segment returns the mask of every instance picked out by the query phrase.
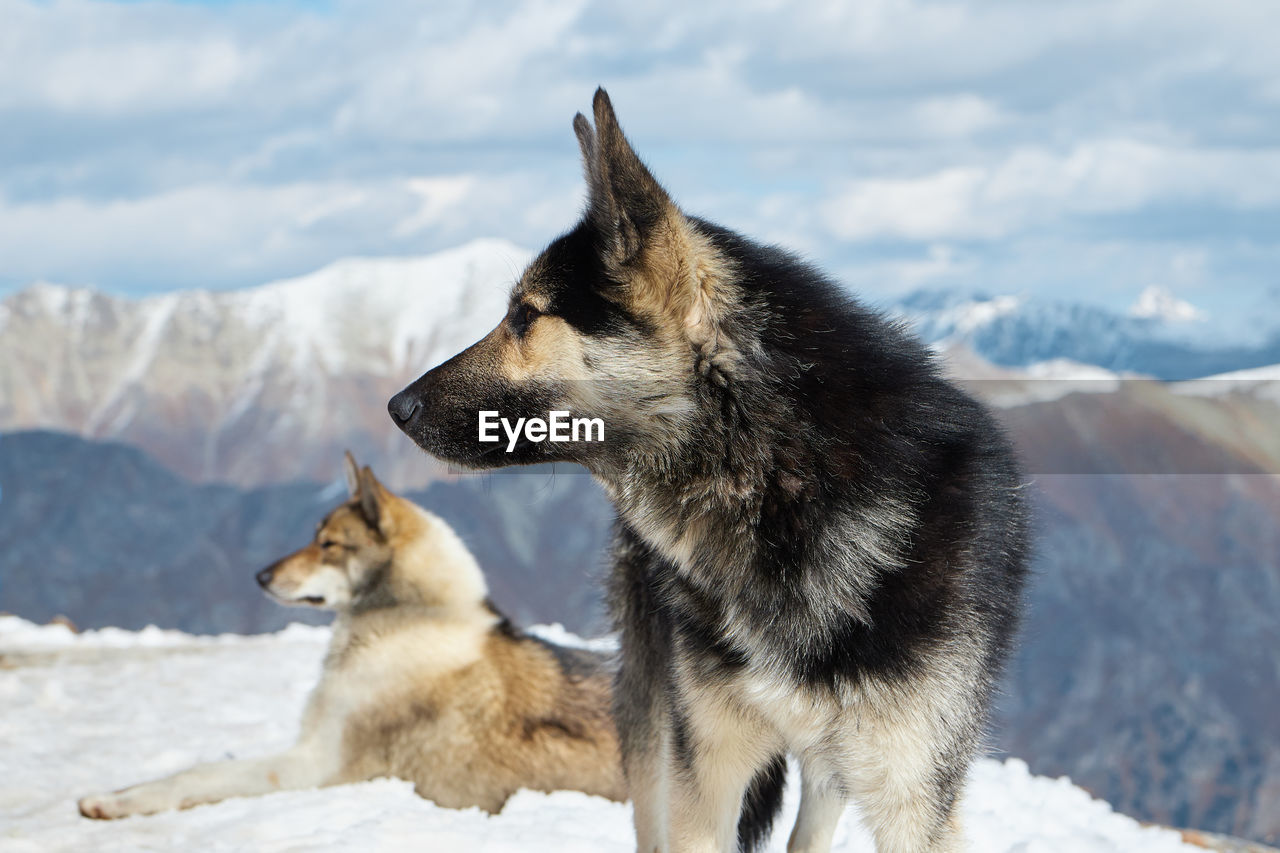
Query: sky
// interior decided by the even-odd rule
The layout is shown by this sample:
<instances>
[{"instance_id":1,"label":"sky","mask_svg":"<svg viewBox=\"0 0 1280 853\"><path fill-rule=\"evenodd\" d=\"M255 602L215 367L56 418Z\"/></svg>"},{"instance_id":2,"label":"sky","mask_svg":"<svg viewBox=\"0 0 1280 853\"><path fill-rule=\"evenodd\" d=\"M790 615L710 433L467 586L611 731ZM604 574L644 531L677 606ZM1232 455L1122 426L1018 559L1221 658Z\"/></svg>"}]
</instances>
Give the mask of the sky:
<instances>
[{"instance_id":1,"label":"sky","mask_svg":"<svg viewBox=\"0 0 1280 853\"><path fill-rule=\"evenodd\" d=\"M0 0L0 295L41 279L137 295L181 288L237 288L310 271L343 256L423 254L489 235L537 249L572 224L581 209L583 188L571 120L603 83L639 153L684 209L804 254L861 293L887 299L920 288L956 288L1100 303L1123 309L1154 284L1213 313L1280 303L1280 52L1274 44L1280 13L1273 0L1002 0L942 2L911 0L594 3L586 0L468 3L372 2L112 2Z\"/></svg>"}]
</instances>

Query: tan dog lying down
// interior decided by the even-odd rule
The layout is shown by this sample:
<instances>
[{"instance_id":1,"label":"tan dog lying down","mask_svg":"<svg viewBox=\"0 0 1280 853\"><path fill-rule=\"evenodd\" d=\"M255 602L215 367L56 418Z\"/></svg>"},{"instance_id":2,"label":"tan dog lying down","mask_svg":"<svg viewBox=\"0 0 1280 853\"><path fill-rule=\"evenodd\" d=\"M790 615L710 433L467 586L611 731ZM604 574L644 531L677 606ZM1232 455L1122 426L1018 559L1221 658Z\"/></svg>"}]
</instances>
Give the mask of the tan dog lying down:
<instances>
[{"instance_id":1,"label":"tan dog lying down","mask_svg":"<svg viewBox=\"0 0 1280 853\"><path fill-rule=\"evenodd\" d=\"M382 487L368 467L359 469L348 453L346 462L351 498L323 519L311 544L258 573L258 581L277 601L332 609L338 613L320 681L308 699L297 744L280 755L199 765L164 779L82 799L78 807L84 816L107 819L188 807L234 797L339 784L389 776L412 781L418 794L448 808L478 807L496 813L517 789L578 790L616 800L625 799L616 734L610 715L610 675L603 655L560 647L520 632L488 603L485 579L471 554L444 521Z\"/></svg>"}]
</instances>

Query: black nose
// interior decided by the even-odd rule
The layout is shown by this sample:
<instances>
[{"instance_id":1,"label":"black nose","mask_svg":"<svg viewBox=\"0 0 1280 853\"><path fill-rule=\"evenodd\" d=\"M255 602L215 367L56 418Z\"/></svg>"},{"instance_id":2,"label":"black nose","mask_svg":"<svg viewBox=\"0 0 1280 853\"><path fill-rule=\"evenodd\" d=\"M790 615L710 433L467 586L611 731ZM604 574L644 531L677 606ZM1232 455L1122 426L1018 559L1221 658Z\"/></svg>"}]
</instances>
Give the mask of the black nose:
<instances>
[{"instance_id":1,"label":"black nose","mask_svg":"<svg viewBox=\"0 0 1280 853\"><path fill-rule=\"evenodd\" d=\"M422 407L418 400L406 390L398 393L389 400L388 411L395 422L401 425L408 424Z\"/></svg>"},{"instance_id":2,"label":"black nose","mask_svg":"<svg viewBox=\"0 0 1280 853\"><path fill-rule=\"evenodd\" d=\"M273 578L274 572L274 567L269 567L262 570L256 574L257 581L261 587L265 588L269 586Z\"/></svg>"}]
</instances>

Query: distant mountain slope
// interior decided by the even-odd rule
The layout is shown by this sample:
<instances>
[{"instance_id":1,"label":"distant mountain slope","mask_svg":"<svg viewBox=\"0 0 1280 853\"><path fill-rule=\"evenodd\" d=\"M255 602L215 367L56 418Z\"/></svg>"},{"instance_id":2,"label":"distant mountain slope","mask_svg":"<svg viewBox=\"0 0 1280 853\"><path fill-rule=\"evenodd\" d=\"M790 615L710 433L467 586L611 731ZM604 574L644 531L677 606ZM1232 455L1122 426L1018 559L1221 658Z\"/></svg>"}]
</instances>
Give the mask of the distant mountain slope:
<instances>
[{"instance_id":1,"label":"distant mountain slope","mask_svg":"<svg viewBox=\"0 0 1280 853\"><path fill-rule=\"evenodd\" d=\"M39 284L0 301L0 429L57 429L91 437L123 440L146 449L171 469L194 479L251 485L326 477L335 455L348 445L383 468L394 483L426 483L432 466L397 433L385 412L386 400L408 380L479 338L504 314L508 288L527 260L527 252L503 241L483 240L423 258L344 260L309 275L248 290L219 293L182 291L140 300L116 298L94 291Z\"/></svg>"},{"instance_id":2,"label":"distant mountain slope","mask_svg":"<svg viewBox=\"0 0 1280 853\"><path fill-rule=\"evenodd\" d=\"M503 316L507 291L530 253L502 240L482 240L422 258L345 260L298 278L234 292L180 291L137 301L42 283L0 300L0 430L55 429L95 438L120 440L144 448L171 469L195 480L249 486L327 477L334 454L349 446L380 467L397 487L424 486L441 472L391 426L384 403L408 381L479 338ZM1158 290L1145 295L1126 316L1090 306L936 291L915 293L889 309L912 322L929 341L967 348L986 361L1018 368L1056 359L1163 378L1187 378L1280 363L1280 334L1259 331L1248 341L1201 322L1195 309Z\"/></svg>"},{"instance_id":3,"label":"distant mountain slope","mask_svg":"<svg viewBox=\"0 0 1280 853\"><path fill-rule=\"evenodd\" d=\"M1189 397L1180 388L1140 382L1113 393L1075 394L1001 411L1032 471L1036 502L1035 577L1025 635L1009 679L1000 742L1042 774L1066 773L1116 803L1158 822L1215 829L1274 843L1280 836L1280 692L1280 619L1280 408L1280 403L1238 391L1220 398Z\"/></svg>"},{"instance_id":4,"label":"distant mountain slope","mask_svg":"<svg viewBox=\"0 0 1280 853\"><path fill-rule=\"evenodd\" d=\"M140 451L117 443L88 442L67 434L28 432L0 435L0 609L41 621L63 613L81 627L118 626L135 629L151 624L203 633L272 631L292 620L327 622L308 609L284 608L269 602L254 583L254 571L308 542L321 516L346 496L342 485L296 483L247 489L189 482ZM544 619L547 613L576 630L601 629L599 574L612 511L594 482L581 472L538 467L439 482L407 495L451 522L478 556L498 604L523 621ZM333 457L328 470L339 470L340 457Z\"/></svg>"},{"instance_id":5,"label":"distant mountain slope","mask_svg":"<svg viewBox=\"0 0 1280 853\"><path fill-rule=\"evenodd\" d=\"M1118 372L1137 373L1161 379L1187 379L1280 363L1280 319L1273 305L1269 313L1270 329L1263 323L1246 336L1196 321L1193 308L1157 294L1146 295L1135 309L1136 313L1120 314L1090 305L948 291L920 291L886 307L888 311L909 321L928 342L966 346L991 363L1003 366L1024 367L1061 358Z\"/></svg>"}]
</instances>

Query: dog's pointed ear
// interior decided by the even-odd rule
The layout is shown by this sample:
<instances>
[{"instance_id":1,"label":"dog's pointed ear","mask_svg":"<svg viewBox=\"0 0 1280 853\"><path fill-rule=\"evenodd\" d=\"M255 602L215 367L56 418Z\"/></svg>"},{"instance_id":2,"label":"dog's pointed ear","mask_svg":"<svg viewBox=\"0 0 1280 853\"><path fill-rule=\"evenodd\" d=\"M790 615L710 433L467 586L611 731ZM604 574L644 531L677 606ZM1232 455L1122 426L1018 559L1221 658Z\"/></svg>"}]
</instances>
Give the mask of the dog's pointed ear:
<instances>
[{"instance_id":1,"label":"dog's pointed ear","mask_svg":"<svg viewBox=\"0 0 1280 853\"><path fill-rule=\"evenodd\" d=\"M360 490L360 471L359 467L350 451L346 450L344 456L344 469L350 497L355 498Z\"/></svg>"},{"instance_id":2,"label":"dog's pointed ear","mask_svg":"<svg viewBox=\"0 0 1280 853\"><path fill-rule=\"evenodd\" d=\"M575 115L573 122L573 127L578 140L582 156L585 176L590 191L594 191L595 183L595 136L593 128L587 118L580 112Z\"/></svg>"},{"instance_id":3,"label":"dog's pointed ear","mask_svg":"<svg viewBox=\"0 0 1280 853\"><path fill-rule=\"evenodd\" d=\"M594 131L580 113L574 118L574 127L584 159L584 169L588 184L588 217L603 239L606 262L618 266L630 264L640 253L646 237L672 207L671 199L636 154L621 129L609 97L603 88L598 88L593 99Z\"/></svg>"},{"instance_id":4,"label":"dog's pointed ear","mask_svg":"<svg viewBox=\"0 0 1280 853\"><path fill-rule=\"evenodd\" d=\"M359 472L359 487L357 492L362 513L369 524L385 532L384 517L384 506L387 494L384 488L377 479L369 466L364 466Z\"/></svg>"},{"instance_id":5,"label":"dog's pointed ear","mask_svg":"<svg viewBox=\"0 0 1280 853\"><path fill-rule=\"evenodd\" d=\"M607 93L601 87L593 101L594 127L579 113L573 121L582 154L588 187L587 221L599 237L601 257L608 272L623 288L631 306L650 316L666 315L704 355L725 350L727 338L721 334L719 320L730 291L724 285L726 262L709 240L678 208L636 154L623 133Z\"/></svg>"}]
</instances>

